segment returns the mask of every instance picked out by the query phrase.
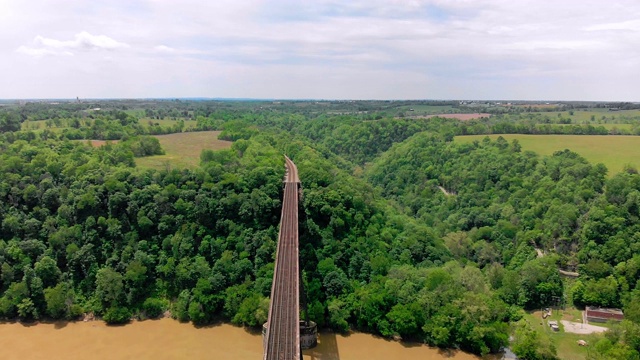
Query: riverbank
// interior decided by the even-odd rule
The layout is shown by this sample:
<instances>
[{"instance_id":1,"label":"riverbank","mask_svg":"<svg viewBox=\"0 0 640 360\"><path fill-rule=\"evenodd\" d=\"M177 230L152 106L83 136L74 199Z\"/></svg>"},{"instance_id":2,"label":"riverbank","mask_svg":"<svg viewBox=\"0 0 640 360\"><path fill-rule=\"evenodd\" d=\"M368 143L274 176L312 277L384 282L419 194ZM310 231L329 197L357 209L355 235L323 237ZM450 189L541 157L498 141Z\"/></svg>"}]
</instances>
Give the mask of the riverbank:
<instances>
[{"instance_id":1,"label":"riverbank","mask_svg":"<svg viewBox=\"0 0 640 360\"><path fill-rule=\"evenodd\" d=\"M227 324L220 324L199 328L187 323L181 323L172 319L163 318L158 320L135 321L125 326L107 326L103 321L40 323L27 324L19 323L0 323L0 359L9 360L17 359L26 360L55 359L76 360L93 359L97 360L140 359L188 359L253 360L262 358L262 334ZM479 360L476 356L457 351L443 350L416 343L403 343L389 340L362 333L342 334L320 333L318 347L305 351L303 359L322 360L355 360L366 359L377 360L415 358L431 360Z\"/></svg>"}]
</instances>

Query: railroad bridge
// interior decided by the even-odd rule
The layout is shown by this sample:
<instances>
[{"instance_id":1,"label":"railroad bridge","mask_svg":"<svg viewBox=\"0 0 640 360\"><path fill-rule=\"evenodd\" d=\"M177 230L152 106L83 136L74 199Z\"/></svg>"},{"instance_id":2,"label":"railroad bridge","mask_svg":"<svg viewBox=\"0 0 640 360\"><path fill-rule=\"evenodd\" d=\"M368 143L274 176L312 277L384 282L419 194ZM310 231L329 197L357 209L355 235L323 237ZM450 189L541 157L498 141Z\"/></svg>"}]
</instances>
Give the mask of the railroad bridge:
<instances>
[{"instance_id":1,"label":"railroad bridge","mask_svg":"<svg viewBox=\"0 0 640 360\"><path fill-rule=\"evenodd\" d=\"M271 294L271 298L267 323L263 327L264 360L302 360L302 349L312 347L316 344L317 329L314 323L306 321L300 321L300 293L301 285L299 264L298 235L298 202L300 186L300 182L296 165L285 155L286 174L284 181L284 192L279 233Z\"/></svg>"}]
</instances>

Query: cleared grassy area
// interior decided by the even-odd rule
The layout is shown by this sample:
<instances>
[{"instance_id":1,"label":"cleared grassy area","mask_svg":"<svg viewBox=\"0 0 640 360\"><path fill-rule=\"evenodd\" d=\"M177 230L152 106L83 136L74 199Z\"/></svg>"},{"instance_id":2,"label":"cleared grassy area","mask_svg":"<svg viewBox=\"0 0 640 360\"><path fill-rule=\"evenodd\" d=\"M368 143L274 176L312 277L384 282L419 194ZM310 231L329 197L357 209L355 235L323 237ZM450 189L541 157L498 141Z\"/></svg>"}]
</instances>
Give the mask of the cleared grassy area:
<instances>
[{"instance_id":1,"label":"cleared grassy area","mask_svg":"<svg viewBox=\"0 0 640 360\"><path fill-rule=\"evenodd\" d=\"M410 106L402 106L397 108L397 110L405 112L406 115L424 115L435 114L457 112L452 106L444 105L412 105ZM411 108L414 111L410 111Z\"/></svg>"},{"instance_id":2,"label":"cleared grassy area","mask_svg":"<svg viewBox=\"0 0 640 360\"><path fill-rule=\"evenodd\" d=\"M35 131L49 129L54 132L59 132L66 128L70 128L68 119L62 119L59 127L54 124L50 127L47 126L46 120L31 121L31 120L26 121L21 124L21 130L28 130ZM165 128L176 125L179 121L166 118L164 119L140 118L138 122L143 126L148 127L150 123L158 125ZM195 128L197 124L196 120L183 120L185 125L184 129L186 130ZM81 119L80 121L82 126L92 125L93 120L89 119Z\"/></svg>"},{"instance_id":3,"label":"cleared grassy area","mask_svg":"<svg viewBox=\"0 0 640 360\"><path fill-rule=\"evenodd\" d=\"M66 120L62 122L60 127L55 126L53 123L51 127L47 127L46 120L42 120L34 121L29 120L21 123L21 130L26 131L30 130L37 133L44 130L44 129L48 129L55 133L60 132L64 129L68 128Z\"/></svg>"},{"instance_id":4,"label":"cleared grassy area","mask_svg":"<svg viewBox=\"0 0 640 360\"><path fill-rule=\"evenodd\" d=\"M140 118L139 123L144 126L149 126L149 123L157 124L163 127L168 127L176 125L180 120L163 119ZM197 121L195 120L183 120L185 125L185 130L195 128Z\"/></svg>"},{"instance_id":5,"label":"cleared grassy area","mask_svg":"<svg viewBox=\"0 0 640 360\"><path fill-rule=\"evenodd\" d=\"M609 124L611 123L604 124L600 124L594 123L592 124L588 124L596 128L601 126L608 130L610 130L616 128L622 130L629 130L633 129L634 124ZM570 126L583 125L587 125L585 124L552 124L550 125L557 126ZM537 124L536 123L537 127L542 127L548 124Z\"/></svg>"},{"instance_id":6,"label":"cleared grassy area","mask_svg":"<svg viewBox=\"0 0 640 360\"><path fill-rule=\"evenodd\" d=\"M559 310L553 310L552 316L543 320L540 311L524 315L526 319L532 327L532 328L541 333L546 333L552 339L557 350L557 354L560 359L567 360L585 360L589 351L589 347L593 347L595 344L603 335L599 334L592 334L588 335L568 333L564 332L564 328L560 321L569 317L573 317L573 313L575 309L568 309L567 311ZM557 320L561 330L555 333L547 324L547 320ZM578 340L584 340L590 345L586 347L577 345Z\"/></svg>"},{"instance_id":7,"label":"cleared grassy area","mask_svg":"<svg viewBox=\"0 0 640 360\"><path fill-rule=\"evenodd\" d=\"M196 168L199 164L201 151L205 149L218 150L231 148L231 141L218 140L219 131L207 131L205 132L190 132L156 136L165 152L165 155L160 155L141 158L136 158L136 166L143 168L163 169L170 168Z\"/></svg>"},{"instance_id":8,"label":"cleared grassy area","mask_svg":"<svg viewBox=\"0 0 640 360\"><path fill-rule=\"evenodd\" d=\"M574 110L572 115L570 115L569 111L555 112L549 112L541 113L555 119L559 113L563 118L571 118L573 123L582 124L590 123L594 125L600 122L607 121L611 122L617 120L629 119L634 118L640 120L640 110L632 110L610 111L607 109L592 109L588 110Z\"/></svg>"},{"instance_id":9,"label":"cleared grassy area","mask_svg":"<svg viewBox=\"0 0 640 360\"><path fill-rule=\"evenodd\" d=\"M81 142L85 144L91 145L93 147L100 147L105 145L109 143L111 144L115 144L119 142L119 140L72 140L74 141Z\"/></svg>"},{"instance_id":10,"label":"cleared grassy area","mask_svg":"<svg viewBox=\"0 0 640 360\"><path fill-rule=\"evenodd\" d=\"M502 135L488 135L493 140L500 136L509 141L517 138L523 149L533 151L542 155L550 155L557 151L568 149L576 152L594 164L603 163L609 170L610 177L622 171L625 165L630 165L640 169L640 136L608 136L586 135L539 135L506 134ZM474 135L470 136L457 136L454 141L461 142L472 142L476 140L480 141L487 135Z\"/></svg>"},{"instance_id":11,"label":"cleared grassy area","mask_svg":"<svg viewBox=\"0 0 640 360\"><path fill-rule=\"evenodd\" d=\"M623 129L630 130L633 128L633 124L598 124L593 126L602 126L607 129L610 130L615 128L619 129Z\"/></svg>"},{"instance_id":12,"label":"cleared grassy area","mask_svg":"<svg viewBox=\"0 0 640 360\"><path fill-rule=\"evenodd\" d=\"M145 110L143 109L127 109L129 110L124 110L124 112L130 115L140 118L145 116Z\"/></svg>"}]
</instances>

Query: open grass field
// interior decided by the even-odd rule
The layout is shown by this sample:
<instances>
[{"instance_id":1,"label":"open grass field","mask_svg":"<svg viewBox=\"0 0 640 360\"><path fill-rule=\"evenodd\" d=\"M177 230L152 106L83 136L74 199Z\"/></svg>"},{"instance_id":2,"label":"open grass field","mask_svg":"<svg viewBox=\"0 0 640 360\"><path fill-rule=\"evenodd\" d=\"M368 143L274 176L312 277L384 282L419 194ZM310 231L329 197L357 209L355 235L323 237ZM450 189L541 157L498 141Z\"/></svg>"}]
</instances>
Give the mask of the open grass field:
<instances>
[{"instance_id":1,"label":"open grass field","mask_svg":"<svg viewBox=\"0 0 640 360\"><path fill-rule=\"evenodd\" d=\"M603 163L609 170L608 177L612 176L623 170L625 165L630 165L640 169L640 136L608 136L586 135L539 135L505 134L503 135L488 135L493 140L500 136L509 141L517 138L523 149L533 151L542 155L550 155L557 151L568 149L576 152L594 164ZM474 135L470 136L457 136L454 141L465 142L481 141L486 135Z\"/></svg>"},{"instance_id":2,"label":"open grass field","mask_svg":"<svg viewBox=\"0 0 640 360\"><path fill-rule=\"evenodd\" d=\"M46 120L39 120L37 121L26 121L21 124L21 130L25 131L30 130L36 132L39 130L49 129L54 132L60 132L64 129L69 128L67 120L63 120L60 127L55 126L53 123L51 127L47 127ZM175 125L180 120L162 119L140 118L138 122L143 126L148 127L150 122L156 124L156 123L163 127L169 127ZM183 128L186 130L195 128L197 124L197 120L184 120L185 127ZM85 126L87 123L91 124L93 120L87 119L82 119L81 121Z\"/></svg>"},{"instance_id":3,"label":"open grass field","mask_svg":"<svg viewBox=\"0 0 640 360\"><path fill-rule=\"evenodd\" d=\"M552 109L557 107L559 105L555 104L518 104L516 105L507 105L508 107L523 108L542 109Z\"/></svg>"},{"instance_id":4,"label":"open grass field","mask_svg":"<svg viewBox=\"0 0 640 360\"><path fill-rule=\"evenodd\" d=\"M164 119L163 119L140 118L139 123L144 126L148 126L149 122L156 123L163 127L169 127L177 124L180 120ZM197 121L195 120L184 120L185 130L195 128Z\"/></svg>"},{"instance_id":5,"label":"open grass field","mask_svg":"<svg viewBox=\"0 0 640 360\"><path fill-rule=\"evenodd\" d=\"M452 119L457 119L463 121L467 121L475 119L486 118L491 117L491 114L485 113L460 113L458 114L439 114L429 115L413 116L409 116L409 118L427 118L438 117Z\"/></svg>"},{"instance_id":6,"label":"open grass field","mask_svg":"<svg viewBox=\"0 0 640 360\"><path fill-rule=\"evenodd\" d=\"M594 124L594 126L602 126L608 130L610 130L616 128L622 130L622 129L626 130L630 130L633 128L633 124L614 124L609 123L605 124Z\"/></svg>"},{"instance_id":7,"label":"open grass field","mask_svg":"<svg viewBox=\"0 0 640 360\"><path fill-rule=\"evenodd\" d=\"M626 119L634 119L640 120L640 110L632 110L610 111L607 109L591 109L587 110L574 110L572 115L570 115L569 111L555 112L549 112L541 113L555 119L559 113L563 118L571 118L573 123L582 124L590 123L595 125L599 122L603 122L603 116L607 122L622 121Z\"/></svg>"},{"instance_id":8,"label":"open grass field","mask_svg":"<svg viewBox=\"0 0 640 360\"><path fill-rule=\"evenodd\" d=\"M200 162L200 154L202 150L207 149L216 150L227 149L231 147L232 142L217 139L221 131L207 131L205 132L188 132L156 136L165 152L165 155L160 155L141 158L136 158L136 166L143 168L164 169L168 167L175 168L194 168L198 166Z\"/></svg>"},{"instance_id":9,"label":"open grass field","mask_svg":"<svg viewBox=\"0 0 640 360\"><path fill-rule=\"evenodd\" d=\"M620 130L632 130L634 126L633 124L618 124L608 123L602 124L592 123L594 124L589 124L596 128L601 126L608 130L610 130L616 128ZM573 124L553 124L553 126L569 126L584 125L582 124L575 124L571 123ZM537 124L536 123L537 127L542 127L548 124Z\"/></svg>"},{"instance_id":10,"label":"open grass field","mask_svg":"<svg viewBox=\"0 0 640 360\"><path fill-rule=\"evenodd\" d=\"M100 147L105 145L108 143L115 144L119 142L119 140L75 140L73 141L78 141L83 143L91 145L93 147Z\"/></svg>"},{"instance_id":11,"label":"open grass field","mask_svg":"<svg viewBox=\"0 0 640 360\"><path fill-rule=\"evenodd\" d=\"M403 111L407 115L425 115L456 112L456 110L451 106L445 105L441 106L437 105L432 106L430 105L414 105L408 106L401 106L397 108L398 112ZM414 111L410 111L411 108Z\"/></svg>"},{"instance_id":12,"label":"open grass field","mask_svg":"<svg viewBox=\"0 0 640 360\"><path fill-rule=\"evenodd\" d=\"M558 320L566 319L565 311L559 310L554 310L553 315L545 320L542 319L540 311L532 313L526 314L525 318L535 330L542 333L546 333L550 336L556 347L558 358L565 360L585 360L589 351L589 347L593 347L602 336L597 334L585 335L569 333L564 332L563 324L560 324L560 331L556 332L550 329L546 322L548 320ZM585 340L590 346L585 347L577 345L578 340ZM570 312L573 310L567 310Z\"/></svg>"},{"instance_id":13,"label":"open grass field","mask_svg":"<svg viewBox=\"0 0 640 360\"><path fill-rule=\"evenodd\" d=\"M60 132L67 127L64 122L60 127L56 127L54 123L52 127L48 127L45 120L39 120L37 121L25 121L21 123L21 130L26 131L30 130L37 133L45 129L48 129L55 133Z\"/></svg>"}]
</instances>

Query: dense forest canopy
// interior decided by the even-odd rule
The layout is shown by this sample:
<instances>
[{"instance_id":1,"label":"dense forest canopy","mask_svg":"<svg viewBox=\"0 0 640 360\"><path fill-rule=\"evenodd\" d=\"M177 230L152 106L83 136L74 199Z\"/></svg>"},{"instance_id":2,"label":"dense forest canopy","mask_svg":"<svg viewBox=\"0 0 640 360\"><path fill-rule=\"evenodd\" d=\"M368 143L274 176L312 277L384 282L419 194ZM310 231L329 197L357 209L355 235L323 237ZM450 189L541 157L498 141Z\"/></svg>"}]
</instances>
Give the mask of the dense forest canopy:
<instances>
[{"instance_id":1,"label":"dense forest canopy","mask_svg":"<svg viewBox=\"0 0 640 360\"><path fill-rule=\"evenodd\" d=\"M7 319L74 319L90 311L111 323L126 323L131 317L154 318L168 310L179 320L203 324L219 320L259 327L267 318L282 195L283 154L288 154L298 165L303 188L300 216L300 257L309 316L320 325L344 332L350 328L484 354L501 350L516 331L515 349L526 358L555 358L553 345L537 336L522 320L523 311L561 304L623 308L627 320L603 339L596 352L603 358L635 358L640 350L640 177L633 167L610 177L604 164L591 164L569 149L544 157L523 150L517 141L483 139L467 145L451 142L456 135L499 133L611 133L596 123L567 125L567 118L531 111L531 107L485 108L497 116L464 122L440 117L409 117L407 107L427 106L429 102L317 102L123 101L9 104L0 109L0 317ZM221 137L235 142L229 150L203 151L199 168L154 170L137 168L133 158L163 153L157 139L150 135L186 131L185 122L193 122L189 131L222 130ZM471 104L444 102L430 105L450 107L452 112L464 112ZM606 105L565 103L553 108L565 110ZM640 120L629 116L627 132L638 134ZM95 148L79 140L118 140ZM578 279L562 278L558 269L580 273Z\"/></svg>"}]
</instances>

